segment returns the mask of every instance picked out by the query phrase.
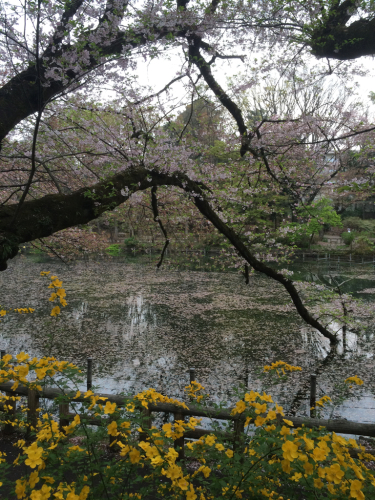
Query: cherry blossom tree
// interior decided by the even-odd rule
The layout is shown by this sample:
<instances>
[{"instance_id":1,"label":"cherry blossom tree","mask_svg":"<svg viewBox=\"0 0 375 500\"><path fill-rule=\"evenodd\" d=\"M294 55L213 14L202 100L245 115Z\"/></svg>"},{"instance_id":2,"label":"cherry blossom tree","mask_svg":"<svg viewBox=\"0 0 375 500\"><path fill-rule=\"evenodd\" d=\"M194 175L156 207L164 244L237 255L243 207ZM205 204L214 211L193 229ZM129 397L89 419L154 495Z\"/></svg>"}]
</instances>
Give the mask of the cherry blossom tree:
<instances>
[{"instance_id":1,"label":"cherry blossom tree","mask_svg":"<svg viewBox=\"0 0 375 500\"><path fill-rule=\"evenodd\" d=\"M350 70L361 72L361 67L344 61L375 53L373 0L361 2L332 0L324 5L319 1L223 2L216 0L191 3L185 0L135 3L123 0L94 1L72 0L64 2L37 0L18 3L3 1L0 12L1 60L0 119L1 162L0 251L0 268L5 270L7 260L16 255L20 244L49 236L61 230L86 223L148 190L153 217L165 237L165 251L169 238L159 214L158 189L168 187L183 193L203 216L232 244L241 263L265 274L285 287L302 318L334 343L337 337L307 310L292 280L271 267L250 249L255 233L247 226L246 209L255 195L266 189L284 194L296 204L309 204L327 182L338 176L351 150L371 147L375 127L361 109L341 103L319 109L298 109L249 121L241 103L241 93L259 83L265 75L275 71L292 83L296 103L304 89L333 75L344 79ZM200 161L204 141L190 141L182 129L172 138L169 127L177 110L198 98L215 102L223 119L221 130L226 160L221 162ZM139 57L147 62L168 57L170 51L178 52L181 62L173 79L161 89L149 89L133 76ZM242 62L245 71L242 83L224 87L220 73L222 63ZM102 101L97 92L107 85L116 96L110 104ZM172 92L173 84L183 84L186 97L179 101ZM334 155L334 162L327 166L327 151ZM313 56L320 58L312 67ZM270 247L276 242L269 237Z\"/></svg>"}]
</instances>

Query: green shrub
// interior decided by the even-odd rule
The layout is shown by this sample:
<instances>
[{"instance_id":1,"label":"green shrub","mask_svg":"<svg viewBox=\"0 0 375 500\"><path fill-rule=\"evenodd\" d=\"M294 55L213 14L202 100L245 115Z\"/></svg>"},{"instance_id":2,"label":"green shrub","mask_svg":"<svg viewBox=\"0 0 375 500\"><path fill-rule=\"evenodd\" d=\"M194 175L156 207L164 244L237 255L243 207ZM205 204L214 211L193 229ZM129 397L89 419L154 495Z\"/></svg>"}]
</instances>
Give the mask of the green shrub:
<instances>
[{"instance_id":1,"label":"green shrub","mask_svg":"<svg viewBox=\"0 0 375 500\"><path fill-rule=\"evenodd\" d=\"M119 256L121 253L121 248L120 244L111 244L110 246L105 249L106 253L107 253L112 256Z\"/></svg>"},{"instance_id":2,"label":"green shrub","mask_svg":"<svg viewBox=\"0 0 375 500\"><path fill-rule=\"evenodd\" d=\"M351 245L355 238L358 233L350 232L343 232L341 235L341 237L346 245L348 246Z\"/></svg>"}]
</instances>

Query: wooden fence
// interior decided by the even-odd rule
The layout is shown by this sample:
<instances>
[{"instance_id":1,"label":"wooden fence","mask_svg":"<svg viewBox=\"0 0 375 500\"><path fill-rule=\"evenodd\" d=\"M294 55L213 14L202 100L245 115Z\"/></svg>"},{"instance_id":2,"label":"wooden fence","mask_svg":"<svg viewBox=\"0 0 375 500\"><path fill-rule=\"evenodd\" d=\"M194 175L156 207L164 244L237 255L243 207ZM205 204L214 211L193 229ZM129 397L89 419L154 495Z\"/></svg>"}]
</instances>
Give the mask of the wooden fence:
<instances>
[{"instance_id":1,"label":"wooden fence","mask_svg":"<svg viewBox=\"0 0 375 500\"><path fill-rule=\"evenodd\" d=\"M148 403L148 409L144 408L137 400L133 400L135 405L143 412L142 430L148 430L152 426L152 412L170 413L174 415L174 420L184 420L186 416L203 417L213 419L233 421L233 432L227 432L198 428L185 432L184 436L175 441L175 446L179 451L180 460L184 457L184 445L185 439L198 439L208 434L214 433L219 437L232 441L235 448L243 441L245 419L241 414L231 415L232 409L219 409L211 407L202 407L188 402L189 409L166 403ZM27 420L29 424L35 427L37 422L40 397L52 400L65 395L69 400L74 398L74 402L82 402L87 401L82 394L78 399L75 392L65 392L58 388L44 387L42 391L32 390L21 384L14 391L12 388L13 382L0 383L0 391L4 392L9 396L26 396L28 405ZM295 427L303 426L310 428L324 426L327 430L338 433L360 435L370 437L375 437L375 425L350 421L343 419L331 420L312 418L287 416L286 418L292 422ZM59 422L60 428L67 425L74 418L75 414L69 412L69 403L61 402L59 406ZM104 393L95 393L95 395L105 398L120 407L124 406L124 396ZM315 407L316 375L312 375L311 382L310 405ZM87 390L92 388L92 361L90 357L87 364ZM108 425L109 419L93 418L86 421L90 425ZM16 406L15 401L7 411L11 415L16 414ZM190 370L190 383L195 379L194 371ZM3 431L11 432L11 426L7 425ZM145 433L140 433L140 440L145 439ZM110 442L114 439L111 435Z\"/></svg>"}]
</instances>

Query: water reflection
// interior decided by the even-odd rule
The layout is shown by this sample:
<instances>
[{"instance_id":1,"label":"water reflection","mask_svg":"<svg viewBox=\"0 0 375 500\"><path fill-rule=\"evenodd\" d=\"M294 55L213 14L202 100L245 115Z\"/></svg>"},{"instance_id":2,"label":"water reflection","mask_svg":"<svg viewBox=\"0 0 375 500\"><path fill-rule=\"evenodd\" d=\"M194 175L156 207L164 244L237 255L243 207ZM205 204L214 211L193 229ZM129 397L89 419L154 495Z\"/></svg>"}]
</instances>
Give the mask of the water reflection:
<instances>
[{"instance_id":1,"label":"water reflection","mask_svg":"<svg viewBox=\"0 0 375 500\"><path fill-rule=\"evenodd\" d=\"M373 389L373 370L368 367L374 352L373 329L358 337L352 330L338 332L341 341L333 352L329 342L317 332L306 327L295 312L290 299L280 286L259 275L252 276L250 285L246 286L242 277L234 273L218 273L155 271L154 267L113 263L77 263L69 267L56 262L45 264L19 259L11 261L9 273L0 273L1 302L10 307L25 305L38 308L34 317L9 315L1 324L0 346L13 354L23 349L33 355L52 355L72 361L84 368L86 357L94 357L94 381L101 390L108 392L135 392L151 386L171 396L180 396L189 379L188 368L195 366L197 379L205 385L216 401L233 399L233 387L243 384L254 389L262 389L258 371L263 366L279 359L304 367L302 374L293 374L289 387L276 386L270 391L277 394L279 402L302 414L308 411L307 398L310 374L317 371L320 391L331 394L337 382L355 374L366 380L368 395ZM50 306L45 282L39 275L41 270L50 269L62 279L66 287L68 304L59 323L49 319ZM371 266L367 273L361 268L361 277L349 282L358 292L361 279L366 288L373 289L375 281ZM299 267L294 265L295 273L306 276L306 263ZM350 270L341 270L339 279L343 281ZM373 297L368 293L365 298L372 305ZM358 277L358 272L352 267L351 271ZM313 275L318 276L319 272L313 269Z\"/></svg>"}]
</instances>

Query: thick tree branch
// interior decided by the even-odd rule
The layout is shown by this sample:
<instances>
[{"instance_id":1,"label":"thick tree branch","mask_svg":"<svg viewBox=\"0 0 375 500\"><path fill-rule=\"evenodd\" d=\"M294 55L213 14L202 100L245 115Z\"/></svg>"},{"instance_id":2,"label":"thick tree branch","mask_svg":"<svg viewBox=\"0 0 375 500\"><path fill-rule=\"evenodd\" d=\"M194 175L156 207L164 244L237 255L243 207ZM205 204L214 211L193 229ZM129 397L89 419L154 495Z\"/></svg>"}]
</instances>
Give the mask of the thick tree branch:
<instances>
[{"instance_id":1,"label":"thick tree branch","mask_svg":"<svg viewBox=\"0 0 375 500\"><path fill-rule=\"evenodd\" d=\"M331 58L341 60L349 60L361 57L375 54L375 18L369 19L358 19L348 26L346 26L347 19L351 17L340 11L335 15L328 16L327 20L324 20L308 35L309 41L307 42L310 46L314 55L320 57ZM354 5L354 1L344 2L342 6L347 3Z\"/></svg>"},{"instance_id":2,"label":"thick tree branch","mask_svg":"<svg viewBox=\"0 0 375 500\"><path fill-rule=\"evenodd\" d=\"M16 255L20 244L26 242L51 235L56 232L69 227L87 223L101 215L105 211L113 209L124 202L135 192L161 185L176 186L187 192L198 209L230 242L247 263L251 265L255 270L262 273L281 284L289 294L299 314L307 323L316 329L333 343L337 342L336 337L312 316L305 307L292 281L256 258L244 244L239 235L222 220L212 207L205 194L208 190L202 185L191 180L183 173L170 174L147 170L142 167L137 167L117 174L106 180L68 195L53 194L36 200L24 202L18 215L18 222L15 228L11 226L11 222L17 209L18 203L0 208L0 270L6 269L6 261Z\"/></svg>"},{"instance_id":3,"label":"thick tree branch","mask_svg":"<svg viewBox=\"0 0 375 500\"><path fill-rule=\"evenodd\" d=\"M68 57L71 52L78 48L74 46L66 45L58 50L52 43L44 52L36 65L32 65L9 80L0 90L0 143L17 124L46 105L51 99L63 92L71 85L103 63L102 58L118 57L122 54L125 46L129 50L141 47L147 44L150 38L161 39L170 35L177 36L185 36L188 29L181 29L171 30L164 28L155 28L146 36L139 33L136 37L130 33L119 31L113 38L112 42L107 44L107 40L103 40L103 46L87 43L79 47L79 52L89 52L89 62L83 67L79 73L72 70L66 72L67 81L57 80L49 80L47 85L46 71L57 65L52 61ZM40 79L43 85L40 103L37 83L38 79L37 70L38 64L41 69Z\"/></svg>"}]
</instances>

